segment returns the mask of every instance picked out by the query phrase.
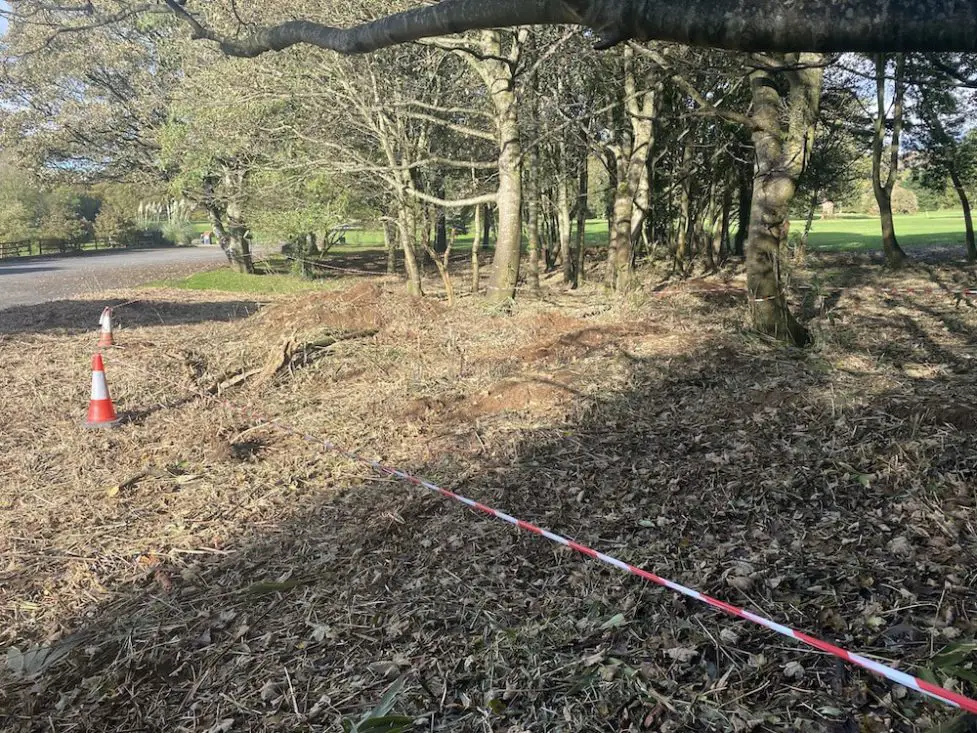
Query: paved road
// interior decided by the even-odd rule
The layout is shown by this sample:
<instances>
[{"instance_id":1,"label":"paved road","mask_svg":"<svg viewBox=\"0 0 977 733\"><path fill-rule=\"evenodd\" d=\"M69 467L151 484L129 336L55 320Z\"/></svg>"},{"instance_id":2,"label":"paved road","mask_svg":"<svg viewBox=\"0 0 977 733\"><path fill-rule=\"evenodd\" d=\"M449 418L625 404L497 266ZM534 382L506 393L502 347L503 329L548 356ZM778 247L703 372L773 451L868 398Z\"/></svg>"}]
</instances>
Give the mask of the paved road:
<instances>
[{"instance_id":1,"label":"paved road","mask_svg":"<svg viewBox=\"0 0 977 733\"><path fill-rule=\"evenodd\" d=\"M31 305L97 291L132 287L156 279L185 276L199 270L227 262L219 247L193 247L186 248L146 249L92 252L78 255L10 259L0 261L0 309L20 305Z\"/></svg>"}]
</instances>

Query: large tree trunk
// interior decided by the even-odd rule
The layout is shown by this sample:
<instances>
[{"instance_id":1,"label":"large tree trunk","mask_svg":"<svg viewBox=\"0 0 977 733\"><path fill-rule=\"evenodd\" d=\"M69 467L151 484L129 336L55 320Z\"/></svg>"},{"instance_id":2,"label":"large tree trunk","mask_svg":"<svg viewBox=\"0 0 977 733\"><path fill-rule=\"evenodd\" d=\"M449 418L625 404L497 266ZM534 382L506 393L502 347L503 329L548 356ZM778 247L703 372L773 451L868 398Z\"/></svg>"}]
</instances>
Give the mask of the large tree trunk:
<instances>
[{"instance_id":1,"label":"large tree trunk","mask_svg":"<svg viewBox=\"0 0 977 733\"><path fill-rule=\"evenodd\" d=\"M573 277L573 287L578 288L582 286L585 279L586 237L587 217L589 206L589 191L588 158L586 150L582 155L578 169L577 225L576 232L575 263L571 269Z\"/></svg>"},{"instance_id":2,"label":"large tree trunk","mask_svg":"<svg viewBox=\"0 0 977 733\"><path fill-rule=\"evenodd\" d=\"M250 246L250 242L247 236L247 228L244 222L240 207L235 201L227 206L227 233L229 238L228 255L240 273L253 274L255 271Z\"/></svg>"},{"instance_id":3,"label":"large tree trunk","mask_svg":"<svg viewBox=\"0 0 977 733\"><path fill-rule=\"evenodd\" d=\"M485 225L485 215L486 206L480 204L475 207L474 237L473 238L471 252L471 291L473 295L477 295L480 291L480 263L479 259Z\"/></svg>"},{"instance_id":4,"label":"large tree trunk","mask_svg":"<svg viewBox=\"0 0 977 733\"><path fill-rule=\"evenodd\" d=\"M522 195L521 172L522 158L515 82L513 77L528 31L522 30L517 33L507 56L503 55L501 33L497 31L483 31L480 36L480 57L470 60L486 85L495 111L499 148L498 169L499 181L497 203L499 215L493 270L487 289L487 296L490 302L501 303L515 298L519 275L522 241Z\"/></svg>"},{"instance_id":5,"label":"large tree trunk","mask_svg":"<svg viewBox=\"0 0 977 733\"><path fill-rule=\"evenodd\" d=\"M787 99L783 99L777 89L777 79L768 70L758 69L750 76L753 106L752 117L757 126L752 135L756 157L755 177L746 258L748 288L755 328L763 334L801 346L811 343L810 333L790 314L780 275L781 248L786 237L790 204L795 192L797 179L803 170L810 152L819 108L823 71L817 64L818 59L805 56L784 58L784 65L790 69L781 73L788 85Z\"/></svg>"},{"instance_id":6,"label":"large tree trunk","mask_svg":"<svg viewBox=\"0 0 977 733\"><path fill-rule=\"evenodd\" d=\"M535 153L531 153L527 158L527 164L525 168L526 178L528 252L528 270L527 275L528 287L531 293L538 294L540 287L540 236L539 213L538 167Z\"/></svg>"},{"instance_id":7,"label":"large tree trunk","mask_svg":"<svg viewBox=\"0 0 977 733\"><path fill-rule=\"evenodd\" d=\"M971 207L968 195L956 167L951 167L950 174L951 180L960 200L964 215L966 234L967 260L972 263L977 261L977 244L975 244L975 234Z\"/></svg>"},{"instance_id":8,"label":"large tree trunk","mask_svg":"<svg viewBox=\"0 0 977 733\"><path fill-rule=\"evenodd\" d=\"M609 243L604 285L610 290L616 290L619 275L618 268L630 255L631 217L633 203L631 193L628 186L627 169L627 161L622 146L614 146L612 152L615 165L617 183L615 188L609 232Z\"/></svg>"},{"instance_id":9,"label":"large tree trunk","mask_svg":"<svg viewBox=\"0 0 977 733\"><path fill-rule=\"evenodd\" d=\"M560 258L564 282L569 284L574 282L573 271L573 261L571 251L571 238L572 234L571 209L569 190L569 182L561 176L557 183L557 222L559 238L559 246Z\"/></svg>"},{"instance_id":10,"label":"large tree trunk","mask_svg":"<svg viewBox=\"0 0 977 733\"><path fill-rule=\"evenodd\" d=\"M386 273L393 276L396 272L396 224L388 218L382 221L385 246L387 255L386 266Z\"/></svg>"},{"instance_id":11,"label":"large tree trunk","mask_svg":"<svg viewBox=\"0 0 977 733\"><path fill-rule=\"evenodd\" d=\"M625 139L612 149L617 174L608 264L607 285L616 291L624 293L632 286L635 249L640 238L650 198L648 167L653 140L653 129L656 101L656 91L647 88L639 94L637 74L634 63L634 52L629 46L624 49L624 94L623 105L629 124L629 134L622 133ZM646 86L650 80L642 79Z\"/></svg>"},{"instance_id":12,"label":"large tree trunk","mask_svg":"<svg viewBox=\"0 0 977 733\"><path fill-rule=\"evenodd\" d=\"M905 263L906 256L898 242L895 230L891 198L891 192L883 188L875 188L875 194L880 212L880 218L883 250L886 262L890 267L899 268Z\"/></svg>"},{"instance_id":13,"label":"large tree trunk","mask_svg":"<svg viewBox=\"0 0 977 733\"><path fill-rule=\"evenodd\" d=\"M223 36L201 25L197 17L182 10L182 1L166 3L193 29L194 37L217 41L225 54L250 57L304 42L346 54L364 53L402 43L468 31L512 26L583 24L599 32L598 48L607 48L626 40L659 40L740 51L784 52L977 51L977 6L962 0L929 0L925 5L909 0L797 0L753 0L747 3L703 3L674 0L448 0L430 6L415 8L345 30L298 18L270 28L257 28L249 35Z\"/></svg>"},{"instance_id":14,"label":"large tree trunk","mask_svg":"<svg viewBox=\"0 0 977 733\"><path fill-rule=\"evenodd\" d=\"M891 138L888 145L889 165L884 181L882 177L882 164L887 132L886 95L886 80L887 58L885 54L875 55L877 103L872 162L872 178L873 190L880 212L883 250L886 261L890 267L899 268L904 264L906 257L897 240L892 211L892 194L897 180L900 146L900 139L904 114L905 74L905 56L899 55L896 60Z\"/></svg>"},{"instance_id":15,"label":"large tree trunk","mask_svg":"<svg viewBox=\"0 0 977 733\"><path fill-rule=\"evenodd\" d=\"M400 232L401 246L404 257L404 263L407 276L407 286L408 294L414 296L422 296L423 292L421 272L417 261L415 244L417 228L413 202L405 201L401 203L398 215L398 224Z\"/></svg>"}]
</instances>

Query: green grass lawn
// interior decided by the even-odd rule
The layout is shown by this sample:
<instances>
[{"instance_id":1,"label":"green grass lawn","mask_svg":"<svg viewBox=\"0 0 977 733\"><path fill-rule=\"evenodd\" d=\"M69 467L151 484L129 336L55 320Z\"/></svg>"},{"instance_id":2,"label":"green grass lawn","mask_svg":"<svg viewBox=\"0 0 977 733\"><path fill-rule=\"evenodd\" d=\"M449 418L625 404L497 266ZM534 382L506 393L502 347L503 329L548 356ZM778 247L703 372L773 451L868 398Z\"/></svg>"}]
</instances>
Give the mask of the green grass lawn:
<instances>
[{"instance_id":1,"label":"green grass lawn","mask_svg":"<svg viewBox=\"0 0 977 733\"><path fill-rule=\"evenodd\" d=\"M198 273L187 278L153 282L150 286L172 287L190 290L211 290L260 294L279 294L329 289L335 286L331 279L313 280L296 277L288 273L289 263L284 257L272 256L258 265L268 270L262 274L248 275L224 268ZM863 252L881 249L880 220L876 217L846 215L832 220L815 219L809 241L809 250L828 252ZM962 214L959 210L895 216L896 231L901 245L907 248L921 248L930 246L964 245L965 229ZM326 262L333 260L340 265L344 255L382 253L385 248L382 231L356 230L347 233L346 243L333 246L324 258ZM608 227L606 219L588 220L587 241L592 248L607 245ZM473 236L471 232L457 237L454 244L454 257L470 251ZM803 231L804 221L792 221L792 234Z\"/></svg>"},{"instance_id":2,"label":"green grass lawn","mask_svg":"<svg viewBox=\"0 0 977 733\"><path fill-rule=\"evenodd\" d=\"M808 246L811 251L842 252L863 252L881 249L880 219L876 217L853 217L846 216L835 219L814 221ZM894 217L895 230L900 245L906 248L917 248L929 246L965 245L965 226L962 213L958 211L941 211L911 215L899 215ZM804 221L792 221L792 234L803 232Z\"/></svg>"},{"instance_id":3,"label":"green grass lawn","mask_svg":"<svg viewBox=\"0 0 977 733\"><path fill-rule=\"evenodd\" d=\"M880 218L858 215L845 215L831 220L814 219L807 249L811 251L840 252L864 252L882 249ZM963 246L965 242L965 227L962 211L940 211L908 215L899 215L894 217L896 233L901 246L908 248L955 245ZM587 243L592 246L606 245L608 228L606 220L589 220L587 232ZM790 233L801 233L805 224L804 220L792 220Z\"/></svg>"},{"instance_id":4,"label":"green grass lawn","mask_svg":"<svg viewBox=\"0 0 977 733\"><path fill-rule=\"evenodd\" d=\"M808 244L809 250L831 252L863 252L881 249L880 218L861 215L844 215L832 220L815 219ZM901 245L908 248L965 244L965 226L961 211L940 211L908 215L896 215L895 220L896 233ZM347 243L334 245L327 253L326 258L371 251L383 251L385 247L382 231L355 230L347 233ZM591 219L587 221L586 240L589 247L606 246L608 239L608 224L606 219ZM471 229L468 234L457 235L453 250L459 253L470 251L473 235ZM804 220L792 220L792 234L803 232Z\"/></svg>"},{"instance_id":5,"label":"green grass lawn","mask_svg":"<svg viewBox=\"0 0 977 733\"><path fill-rule=\"evenodd\" d=\"M165 280L150 283L145 287L169 287L188 290L203 290L260 294L286 294L318 290L327 290L335 287L334 281L305 279L286 274L244 274L226 267L197 273L185 278Z\"/></svg>"}]
</instances>

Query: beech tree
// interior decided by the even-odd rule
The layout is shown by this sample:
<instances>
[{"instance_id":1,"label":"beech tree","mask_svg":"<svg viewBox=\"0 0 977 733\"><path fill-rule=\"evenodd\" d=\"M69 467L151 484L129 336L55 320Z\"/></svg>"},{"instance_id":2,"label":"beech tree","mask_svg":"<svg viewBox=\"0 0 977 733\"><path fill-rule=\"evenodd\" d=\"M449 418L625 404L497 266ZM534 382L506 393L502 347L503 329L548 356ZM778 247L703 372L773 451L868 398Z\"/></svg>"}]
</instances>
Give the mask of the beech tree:
<instances>
[{"instance_id":1,"label":"beech tree","mask_svg":"<svg viewBox=\"0 0 977 733\"><path fill-rule=\"evenodd\" d=\"M897 182L901 149L900 145L905 119L906 73L905 54L898 54L894 61L892 100L891 109L887 102L889 58L884 54L876 54L873 59L876 79L876 101L872 150L872 182L873 190L880 212L883 249L888 265L896 269L904 264L906 256L898 243L894 226L892 197Z\"/></svg>"},{"instance_id":2,"label":"beech tree","mask_svg":"<svg viewBox=\"0 0 977 733\"><path fill-rule=\"evenodd\" d=\"M74 44L76 58L84 61L84 39L122 37L139 54L119 54L112 62L118 70L131 58L155 58L159 48L190 37L208 52L157 80L152 61L145 82L120 94L135 113L121 115L123 100L103 95L115 128L133 120L150 170L160 156L160 130L183 130L189 142L174 172L163 164L159 175L180 177L196 168L200 199L238 232L257 215L255 189L274 185L276 211L316 212L323 181L340 181L347 192L369 180L388 243L398 231L410 288L419 294L424 250L444 251L449 207L476 219L473 259L491 227L498 241L488 296L502 302L516 293L523 235L530 240L529 290L535 290L539 258L549 266L561 262L565 280L577 284L582 276L587 212L609 216L607 283L622 291L630 288L635 260L665 243L681 274L689 273L695 256L709 270L725 252L745 253L754 325L768 335L803 345L810 337L788 310L779 271L791 201L811 158L817 132L823 71L835 52L854 51L882 57L919 51L971 51L977 49L977 6L951 0L843 0L793 0L726 0L708 4L637 0L446 0L417 8L415 0L398 0L393 14L356 26L357 19L391 6L328 1L324 18L313 18L316 6L297 0L269 6L170 0L148 5L131 0L12 0L4 9L14 29L37 42L8 55L8 73L28 69L30 53L46 60ZM588 162L605 164L611 189L605 213L602 191L589 192ZM205 113L194 118L169 104L195 85ZM239 66L216 61L213 51L252 60ZM385 53L346 60L329 52L368 54L390 47ZM234 69L239 83L228 86L219 69ZM313 224L304 214L288 219L292 228ZM59 115L44 135L69 127ZM152 85L161 80L174 86L152 96ZM530 26L585 26L544 31ZM48 95L63 102L70 90ZM102 157L121 157L105 145ZM76 149L98 150L80 139ZM591 45L610 54L586 53ZM249 78L249 64L263 72Z\"/></svg>"},{"instance_id":3,"label":"beech tree","mask_svg":"<svg viewBox=\"0 0 977 733\"><path fill-rule=\"evenodd\" d=\"M447 0L436 5L405 11L343 30L304 19L261 28L246 36L229 37L202 23L187 4L178 0L165 0L168 7L190 26L193 38L215 41L227 54L252 57L305 42L347 54L365 53L396 44L471 30L543 24L577 24L589 26L601 36L595 47L608 48L628 39L671 41L743 51L769 52L769 65L762 64L751 75L753 109L749 123L757 156L747 246L747 270L755 326L762 332L803 346L811 337L789 312L780 279L779 256L786 236L788 210L813 142L823 75L823 58L814 52L864 51L875 52L977 50L977 5L949 0L928 0L925 10L910 0L841 0L826 5L818 0L798 0L788 5L770 0L740 0L704 6L671 0L651 4L640 0ZM500 262L511 280L518 271L518 257ZM506 192L513 200L520 194L510 186ZM497 289L503 282L494 276L493 283ZM517 139L508 143L517 149Z\"/></svg>"},{"instance_id":4,"label":"beech tree","mask_svg":"<svg viewBox=\"0 0 977 733\"><path fill-rule=\"evenodd\" d=\"M967 258L969 262L977 262L977 248L970 196L967 189L974 184L977 177L977 136L972 129L967 129L977 103L977 84L963 72L977 60L973 58L957 59L915 55L909 58L911 67L909 73L912 80L915 112L918 121L913 134L915 147L925 154L923 177L931 189L944 190L948 180L958 198L964 215Z\"/></svg>"}]
</instances>

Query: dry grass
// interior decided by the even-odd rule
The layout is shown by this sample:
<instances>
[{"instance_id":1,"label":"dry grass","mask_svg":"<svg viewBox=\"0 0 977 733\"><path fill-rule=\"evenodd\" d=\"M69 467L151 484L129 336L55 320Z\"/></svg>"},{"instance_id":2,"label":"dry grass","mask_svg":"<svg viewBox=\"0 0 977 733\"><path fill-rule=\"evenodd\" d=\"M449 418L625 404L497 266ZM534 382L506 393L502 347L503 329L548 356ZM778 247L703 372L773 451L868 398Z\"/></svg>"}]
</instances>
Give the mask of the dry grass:
<instances>
[{"instance_id":1,"label":"dry grass","mask_svg":"<svg viewBox=\"0 0 977 733\"><path fill-rule=\"evenodd\" d=\"M543 299L520 301L512 315L492 314L468 298L454 308L406 298L389 281L351 281L349 290L247 302L230 294L148 291L119 295L117 342L106 356L109 383L126 425L114 431L82 430L96 322L104 299L43 306L3 315L0 351L4 364L0 504L0 645L21 650L53 644L66 653L31 680L2 672L0 728L11 731L74 730L116 731L327 730L374 705L396 674L409 674L397 707L429 731L680 730L915 731L946 721L952 712L836 662L589 563L396 482L383 480L309 442L257 424L206 395L222 383L225 398L404 468L728 600L916 671L928 667L938 681L977 694L970 643L977 628L975 523L977 309L942 297L884 298L866 287L808 299L820 345L808 354L772 348L742 329L745 311L727 292L642 297L611 304L595 289L566 293L550 284ZM284 361L282 345L332 341ZM933 269L905 276L908 281L960 274ZM959 661L937 655L957 644Z\"/></svg>"}]
</instances>

